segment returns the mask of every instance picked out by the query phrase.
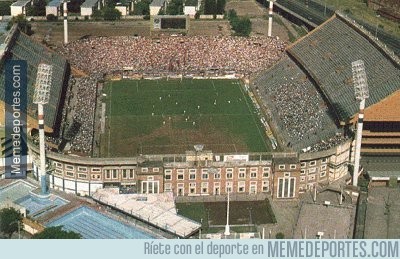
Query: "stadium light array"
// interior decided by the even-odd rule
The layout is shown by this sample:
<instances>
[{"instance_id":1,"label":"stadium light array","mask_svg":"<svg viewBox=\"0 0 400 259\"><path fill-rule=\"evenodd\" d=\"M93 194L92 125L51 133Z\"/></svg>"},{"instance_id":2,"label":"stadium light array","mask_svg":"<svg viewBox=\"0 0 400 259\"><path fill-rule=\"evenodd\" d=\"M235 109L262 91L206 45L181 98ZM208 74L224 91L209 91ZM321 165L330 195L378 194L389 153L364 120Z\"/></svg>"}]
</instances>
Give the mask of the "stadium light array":
<instances>
[{"instance_id":1,"label":"stadium light array","mask_svg":"<svg viewBox=\"0 0 400 259\"><path fill-rule=\"evenodd\" d=\"M36 104L43 104L41 105L48 103L50 96L50 92L52 77L52 66L47 64L41 63L40 63L38 67L37 75L36 79L34 96L33 97L33 102Z\"/></svg>"},{"instance_id":2,"label":"stadium light array","mask_svg":"<svg viewBox=\"0 0 400 259\"><path fill-rule=\"evenodd\" d=\"M52 66L44 63L39 63L38 68L35 86L35 90L33 98L33 102L38 105L38 115L39 137L40 165L39 172L39 178L41 183L41 187L42 195L48 194L47 193L46 174L45 153L44 125L44 112L43 105L49 103L51 85L52 77Z\"/></svg>"},{"instance_id":3,"label":"stadium light array","mask_svg":"<svg viewBox=\"0 0 400 259\"><path fill-rule=\"evenodd\" d=\"M357 124L356 140L355 155L354 167L353 176L353 186L357 186L358 182L358 178L360 163L361 144L362 138L363 122L364 116L365 100L369 97L369 93L365 68L363 60L359 60L352 62L352 68L353 80L355 95L356 99L360 101L359 110L360 108Z\"/></svg>"}]
</instances>

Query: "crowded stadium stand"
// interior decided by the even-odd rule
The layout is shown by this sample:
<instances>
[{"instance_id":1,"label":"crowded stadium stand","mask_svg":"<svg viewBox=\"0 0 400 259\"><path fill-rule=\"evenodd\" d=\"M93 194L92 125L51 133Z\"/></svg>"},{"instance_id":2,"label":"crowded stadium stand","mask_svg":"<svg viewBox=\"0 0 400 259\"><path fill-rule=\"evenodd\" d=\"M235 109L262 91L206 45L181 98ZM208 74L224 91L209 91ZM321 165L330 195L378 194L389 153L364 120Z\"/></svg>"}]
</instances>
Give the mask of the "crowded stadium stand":
<instances>
[{"instance_id":1,"label":"crowded stadium stand","mask_svg":"<svg viewBox=\"0 0 400 259\"><path fill-rule=\"evenodd\" d=\"M378 103L386 107L383 103L390 103L393 110L398 110L399 104L392 100L394 95L400 88L400 74L398 57L383 48L357 25L337 13L329 20L309 34L287 48L288 57L283 59L276 65L261 75L254 81L254 85L266 107L277 125L278 131L284 135L284 146L291 147L296 150L317 151L331 147L323 143L339 144L344 135L338 127L353 123L358 111L358 103L355 98L352 80L351 62L360 59L364 60L368 79L370 97L366 103L366 121L373 119L374 123L379 122L378 131L399 131L389 126L399 121L399 115L394 115L389 119L381 113L372 112ZM368 119L368 115L374 113L374 118ZM315 149L314 145L320 147Z\"/></svg>"},{"instance_id":2,"label":"crowded stadium stand","mask_svg":"<svg viewBox=\"0 0 400 259\"><path fill-rule=\"evenodd\" d=\"M66 77L67 65L67 61L62 57L53 51L34 41L25 34L21 32L15 27L13 27L6 40L6 45L4 54L1 59L0 86L0 96L4 101L5 93L5 64L6 60L26 60L28 65L27 86L28 84L28 126L32 127L36 127L37 109L36 105L32 101L38 65L42 62L53 65L52 84L50 92L50 99L48 104L44 105L44 110L46 118L45 121L46 130L52 132L57 126L57 120L59 109L63 104L63 92L64 80Z\"/></svg>"},{"instance_id":3,"label":"crowded stadium stand","mask_svg":"<svg viewBox=\"0 0 400 259\"><path fill-rule=\"evenodd\" d=\"M331 105L334 107L341 122L345 122L359 111L358 103L354 101L354 94L351 70L348 66L354 61L360 59L364 60L368 79L370 97L366 102L367 107L380 101L384 98L390 95L399 88L400 73L398 60L394 60L387 54L378 48L371 39L367 36L359 32L357 28L340 17L336 16L320 27L288 48L287 52L308 72L317 83L328 99Z\"/></svg>"}]
</instances>

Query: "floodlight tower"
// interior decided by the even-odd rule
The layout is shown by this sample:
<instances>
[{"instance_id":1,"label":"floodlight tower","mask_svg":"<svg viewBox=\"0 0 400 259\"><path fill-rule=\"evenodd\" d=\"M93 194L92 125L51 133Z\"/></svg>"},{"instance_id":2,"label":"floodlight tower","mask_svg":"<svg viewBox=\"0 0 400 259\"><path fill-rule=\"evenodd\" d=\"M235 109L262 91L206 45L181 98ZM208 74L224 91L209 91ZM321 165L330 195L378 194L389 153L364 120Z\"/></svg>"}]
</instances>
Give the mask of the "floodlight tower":
<instances>
[{"instance_id":1,"label":"floodlight tower","mask_svg":"<svg viewBox=\"0 0 400 259\"><path fill-rule=\"evenodd\" d=\"M225 228L224 234L225 236L229 236L230 234L229 218L230 202L230 192L228 189L227 204L227 208L226 223L227 221Z\"/></svg>"},{"instance_id":2,"label":"floodlight tower","mask_svg":"<svg viewBox=\"0 0 400 259\"><path fill-rule=\"evenodd\" d=\"M363 60L359 60L352 62L352 67L353 81L356 99L360 102L359 110L360 108L357 124L356 140L355 155L354 169L353 176L353 186L357 186L360 161L361 144L364 114L365 102L366 99L369 98L369 93L365 68Z\"/></svg>"},{"instance_id":3,"label":"floodlight tower","mask_svg":"<svg viewBox=\"0 0 400 259\"><path fill-rule=\"evenodd\" d=\"M49 102L51 84L52 76L52 66L44 63L40 63L38 67L37 75L34 94L33 98L33 102L38 105L38 114L39 136L40 164L39 173L39 177L41 184L42 195L47 193L46 178L45 150L44 125L44 112L43 105Z\"/></svg>"},{"instance_id":4,"label":"floodlight tower","mask_svg":"<svg viewBox=\"0 0 400 259\"><path fill-rule=\"evenodd\" d=\"M273 5L276 0L269 0L269 12L268 29L268 36L271 37L272 35L272 28L273 12Z\"/></svg>"},{"instance_id":5,"label":"floodlight tower","mask_svg":"<svg viewBox=\"0 0 400 259\"><path fill-rule=\"evenodd\" d=\"M66 0L63 0L63 11L64 27L64 44L68 44L68 25L67 14L68 12L67 7L67 3L70 1Z\"/></svg>"}]
</instances>

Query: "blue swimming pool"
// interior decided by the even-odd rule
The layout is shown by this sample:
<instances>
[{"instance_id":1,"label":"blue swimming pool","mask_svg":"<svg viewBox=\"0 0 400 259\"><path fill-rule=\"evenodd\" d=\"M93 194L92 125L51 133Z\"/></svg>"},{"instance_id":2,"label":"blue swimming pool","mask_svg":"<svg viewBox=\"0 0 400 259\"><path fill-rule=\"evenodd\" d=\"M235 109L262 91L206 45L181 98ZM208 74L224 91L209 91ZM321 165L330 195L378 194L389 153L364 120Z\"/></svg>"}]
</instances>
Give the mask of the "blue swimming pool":
<instances>
[{"instance_id":1,"label":"blue swimming pool","mask_svg":"<svg viewBox=\"0 0 400 259\"><path fill-rule=\"evenodd\" d=\"M37 197L31 194L23 197L15 201L15 203L19 204L27 209L27 214L34 218L38 217L56 209L68 203L67 201L58 197L56 198L43 198Z\"/></svg>"},{"instance_id":2,"label":"blue swimming pool","mask_svg":"<svg viewBox=\"0 0 400 259\"><path fill-rule=\"evenodd\" d=\"M63 229L76 232L81 234L83 238L88 239L151 239L155 237L133 227L117 221L106 216L94 210L87 207L79 207L79 208L69 213L54 221L50 222L47 226L63 226Z\"/></svg>"},{"instance_id":3,"label":"blue swimming pool","mask_svg":"<svg viewBox=\"0 0 400 259\"><path fill-rule=\"evenodd\" d=\"M0 189L0 203L2 203L8 200L14 202L19 199L29 195L30 191L31 191L36 188L35 187L28 184L27 183L18 181L18 182L11 184Z\"/></svg>"}]
</instances>

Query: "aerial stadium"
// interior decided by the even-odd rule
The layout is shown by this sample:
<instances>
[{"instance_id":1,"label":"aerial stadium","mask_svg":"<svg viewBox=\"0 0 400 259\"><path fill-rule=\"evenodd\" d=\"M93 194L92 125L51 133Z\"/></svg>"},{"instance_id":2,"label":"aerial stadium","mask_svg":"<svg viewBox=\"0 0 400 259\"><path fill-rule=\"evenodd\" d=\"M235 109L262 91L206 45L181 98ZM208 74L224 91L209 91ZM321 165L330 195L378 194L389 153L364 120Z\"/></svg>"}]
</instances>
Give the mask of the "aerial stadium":
<instances>
[{"instance_id":1,"label":"aerial stadium","mask_svg":"<svg viewBox=\"0 0 400 259\"><path fill-rule=\"evenodd\" d=\"M53 66L49 102L44 105L44 121L46 156L46 178L50 187L64 192L91 196L100 202L113 206L114 197L101 192L103 188L112 187L131 194L154 194L165 193L174 196L218 196L230 193L255 195L264 193L281 200L297 199L303 193L339 180L349 180L354 173L355 131L359 110L354 93L351 64L360 59L364 61L369 85L369 96L365 105L361 152L371 154L383 152L387 154L400 154L399 114L395 112L399 102L400 82L399 58L359 25L340 13L336 13L306 36L289 45L272 37L251 38L192 36L136 37L90 37L69 43L56 52L33 40L15 27L2 39L2 78L1 93L4 98L4 65L7 60L28 60L28 126L29 168L39 180L40 160L38 110L33 100L36 76L40 62ZM194 228L178 235L185 238ZM162 221L158 227L167 228Z\"/></svg>"}]
</instances>

